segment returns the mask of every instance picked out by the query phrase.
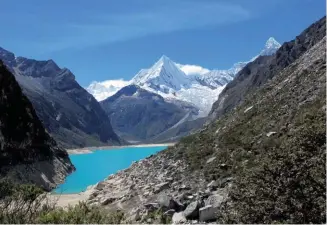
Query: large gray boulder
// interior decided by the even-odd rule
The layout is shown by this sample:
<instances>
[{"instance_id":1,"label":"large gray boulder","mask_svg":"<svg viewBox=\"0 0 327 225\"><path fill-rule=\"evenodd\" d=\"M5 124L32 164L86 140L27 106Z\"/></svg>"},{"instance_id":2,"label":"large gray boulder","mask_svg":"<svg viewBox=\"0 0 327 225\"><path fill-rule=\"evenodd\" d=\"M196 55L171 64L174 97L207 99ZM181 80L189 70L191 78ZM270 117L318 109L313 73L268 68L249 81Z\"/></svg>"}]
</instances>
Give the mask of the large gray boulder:
<instances>
[{"instance_id":1,"label":"large gray boulder","mask_svg":"<svg viewBox=\"0 0 327 225\"><path fill-rule=\"evenodd\" d=\"M222 203L224 202L225 198L223 195L219 194L215 194L210 196L209 197L205 202L205 206L199 209L199 220L202 221L209 221L216 220L217 218L217 214L219 210Z\"/></svg>"},{"instance_id":2,"label":"large gray boulder","mask_svg":"<svg viewBox=\"0 0 327 225\"><path fill-rule=\"evenodd\" d=\"M184 223L187 221L185 217L183 212L177 212L179 213L174 213L173 218L172 216L172 220L173 224L177 224Z\"/></svg>"},{"instance_id":3,"label":"large gray boulder","mask_svg":"<svg viewBox=\"0 0 327 225\"><path fill-rule=\"evenodd\" d=\"M197 219L199 216L199 211L200 205L201 205L199 201L195 201L191 203L186 207L185 211L184 209L184 214L187 219Z\"/></svg>"},{"instance_id":4,"label":"large gray boulder","mask_svg":"<svg viewBox=\"0 0 327 225\"><path fill-rule=\"evenodd\" d=\"M184 206L180 203L175 200L171 197L165 194L160 194L162 195L159 195L157 200L161 208L165 209L166 210L173 209L178 212L182 210Z\"/></svg>"}]
</instances>

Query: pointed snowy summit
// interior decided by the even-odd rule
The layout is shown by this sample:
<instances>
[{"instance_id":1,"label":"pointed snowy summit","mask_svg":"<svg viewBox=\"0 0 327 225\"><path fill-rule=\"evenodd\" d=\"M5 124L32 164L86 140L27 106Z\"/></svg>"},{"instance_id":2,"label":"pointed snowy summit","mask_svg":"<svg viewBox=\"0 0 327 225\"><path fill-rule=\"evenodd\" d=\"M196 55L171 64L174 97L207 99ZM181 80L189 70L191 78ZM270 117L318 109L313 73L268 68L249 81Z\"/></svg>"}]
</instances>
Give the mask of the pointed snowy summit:
<instances>
[{"instance_id":1,"label":"pointed snowy summit","mask_svg":"<svg viewBox=\"0 0 327 225\"><path fill-rule=\"evenodd\" d=\"M277 49L281 47L281 44L277 41L276 40L274 37L271 37L266 41L265 48L277 48Z\"/></svg>"}]
</instances>

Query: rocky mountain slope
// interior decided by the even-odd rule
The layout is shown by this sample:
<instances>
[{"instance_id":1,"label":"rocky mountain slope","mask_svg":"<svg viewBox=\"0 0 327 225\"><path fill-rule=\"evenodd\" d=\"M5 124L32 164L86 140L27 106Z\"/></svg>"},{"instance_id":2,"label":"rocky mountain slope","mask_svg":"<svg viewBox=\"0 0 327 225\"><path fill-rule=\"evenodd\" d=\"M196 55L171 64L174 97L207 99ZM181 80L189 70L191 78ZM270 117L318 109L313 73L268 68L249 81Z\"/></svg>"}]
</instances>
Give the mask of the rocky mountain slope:
<instances>
[{"instance_id":1,"label":"rocky mountain slope","mask_svg":"<svg viewBox=\"0 0 327 225\"><path fill-rule=\"evenodd\" d=\"M64 149L60 148L44 129L34 110L32 105L28 99L23 93L14 76L9 72L0 59L0 151L0 178L8 178L20 183L33 183L41 186L47 190L54 188L58 184L64 181L65 177L75 169L71 163L67 153Z\"/></svg>"},{"instance_id":2,"label":"rocky mountain slope","mask_svg":"<svg viewBox=\"0 0 327 225\"><path fill-rule=\"evenodd\" d=\"M75 77L67 68L60 69L53 60L44 61L40 61L29 59L22 57L17 57L12 53L0 48L0 57L15 76L24 93L32 103L38 116L47 130L54 138L61 145L68 148L75 147L94 146L98 145L111 144L118 145L121 141L112 129L110 122L106 114L100 105L94 98L94 97L85 90L76 82Z\"/></svg>"},{"instance_id":3,"label":"rocky mountain slope","mask_svg":"<svg viewBox=\"0 0 327 225\"><path fill-rule=\"evenodd\" d=\"M107 113L111 121L112 126L117 133L126 140L133 142L140 141L151 140L173 126L184 121L190 120L198 114L198 110L192 105L182 102L169 102L159 95L145 90L135 85L130 85L121 89L114 95L101 102L100 102L102 106Z\"/></svg>"},{"instance_id":4,"label":"rocky mountain slope","mask_svg":"<svg viewBox=\"0 0 327 225\"><path fill-rule=\"evenodd\" d=\"M236 76L234 80L227 84L226 88L220 93L218 101L213 104L210 115L212 119L220 116L231 110L241 102L243 101L244 97L248 93L263 85L270 79L297 59L305 52L324 37L326 32L325 23L325 18L323 18L304 31L292 41L284 43L277 51L275 55L265 55L258 57L252 62L248 63Z\"/></svg>"},{"instance_id":5,"label":"rocky mountain slope","mask_svg":"<svg viewBox=\"0 0 327 225\"><path fill-rule=\"evenodd\" d=\"M135 163L129 168L107 178L90 189L89 204L100 204L109 209L120 208L128 213L125 221L148 223L163 223L171 220L175 223L213 221L221 223L326 223L326 156L325 152L326 144L326 100L326 36L320 32L322 26L326 26L324 18L308 28L304 33L306 48L300 48L302 53L295 60L294 53L284 55L285 65L284 69L277 70L259 89L247 94L241 104L197 133L183 139L173 147ZM293 43L299 42L300 36ZM290 50L286 42L285 48Z\"/></svg>"}]
</instances>

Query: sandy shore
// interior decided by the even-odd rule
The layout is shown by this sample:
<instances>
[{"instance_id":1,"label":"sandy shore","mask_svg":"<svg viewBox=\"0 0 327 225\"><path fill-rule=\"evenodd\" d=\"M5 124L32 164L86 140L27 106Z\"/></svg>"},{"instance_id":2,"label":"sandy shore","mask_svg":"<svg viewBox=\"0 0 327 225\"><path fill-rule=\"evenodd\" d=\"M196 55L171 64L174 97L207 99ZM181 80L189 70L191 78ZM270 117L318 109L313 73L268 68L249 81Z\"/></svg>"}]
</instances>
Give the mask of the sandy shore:
<instances>
[{"instance_id":1,"label":"sandy shore","mask_svg":"<svg viewBox=\"0 0 327 225\"><path fill-rule=\"evenodd\" d=\"M85 154L92 153L92 151L97 150L109 150L122 148L129 147L149 147L166 146L172 146L176 144L177 143L164 143L162 144L144 144L134 145L116 146L106 146L94 147L90 147L75 149L67 149L67 152L70 154Z\"/></svg>"},{"instance_id":2,"label":"sandy shore","mask_svg":"<svg viewBox=\"0 0 327 225\"><path fill-rule=\"evenodd\" d=\"M81 201L86 201L88 198L90 194L90 191L84 191L86 192L82 192L74 194L58 194L52 193L48 195L48 200L50 200L50 202L55 204L56 206L60 207L64 207L73 206L77 204Z\"/></svg>"}]
</instances>

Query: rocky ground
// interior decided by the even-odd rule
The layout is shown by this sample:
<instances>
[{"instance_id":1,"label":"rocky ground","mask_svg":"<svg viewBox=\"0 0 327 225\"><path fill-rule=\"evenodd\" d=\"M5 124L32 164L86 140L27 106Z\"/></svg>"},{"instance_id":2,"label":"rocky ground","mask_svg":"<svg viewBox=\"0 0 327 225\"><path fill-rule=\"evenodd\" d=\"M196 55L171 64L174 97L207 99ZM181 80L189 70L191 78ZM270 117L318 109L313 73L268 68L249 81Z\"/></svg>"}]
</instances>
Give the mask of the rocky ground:
<instances>
[{"instance_id":1,"label":"rocky ground","mask_svg":"<svg viewBox=\"0 0 327 225\"><path fill-rule=\"evenodd\" d=\"M120 209L127 213L126 218L126 222L162 223L164 218L166 222L171 220L175 223L190 221L197 223L214 220L217 207L226 199L229 186L218 188L219 184L214 181L210 182L206 182L201 174L189 174L184 172L187 171L187 165L181 160L176 161L163 151L156 157L152 156L140 161L134 163L127 169L110 176L105 180L93 186L88 188L89 196L88 203L95 205L101 205L114 210ZM209 159L207 163L211 163L214 159Z\"/></svg>"}]
</instances>

